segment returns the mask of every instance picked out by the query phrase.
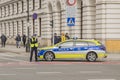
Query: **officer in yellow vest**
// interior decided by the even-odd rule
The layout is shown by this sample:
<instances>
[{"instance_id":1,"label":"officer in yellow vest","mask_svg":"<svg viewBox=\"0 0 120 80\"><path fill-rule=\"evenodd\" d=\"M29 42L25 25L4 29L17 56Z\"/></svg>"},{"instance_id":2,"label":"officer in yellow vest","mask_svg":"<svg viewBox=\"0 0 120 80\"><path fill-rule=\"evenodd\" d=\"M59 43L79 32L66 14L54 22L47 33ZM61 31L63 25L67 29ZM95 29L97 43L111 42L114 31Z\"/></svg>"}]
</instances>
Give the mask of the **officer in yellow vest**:
<instances>
[{"instance_id":1,"label":"officer in yellow vest","mask_svg":"<svg viewBox=\"0 0 120 80\"><path fill-rule=\"evenodd\" d=\"M37 51L38 45L38 41L36 37L36 34L34 34L30 40L31 53L30 56L30 63L32 60L33 52L35 52L35 61L37 62L38 61L37 58Z\"/></svg>"}]
</instances>

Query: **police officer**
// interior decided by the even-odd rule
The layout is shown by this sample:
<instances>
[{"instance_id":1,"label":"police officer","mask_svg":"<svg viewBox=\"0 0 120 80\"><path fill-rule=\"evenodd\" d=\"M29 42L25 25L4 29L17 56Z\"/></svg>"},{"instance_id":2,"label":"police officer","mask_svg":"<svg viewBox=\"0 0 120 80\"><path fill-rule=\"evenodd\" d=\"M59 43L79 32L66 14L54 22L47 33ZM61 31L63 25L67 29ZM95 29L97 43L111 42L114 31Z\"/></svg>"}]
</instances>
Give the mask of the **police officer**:
<instances>
[{"instance_id":1,"label":"police officer","mask_svg":"<svg viewBox=\"0 0 120 80\"><path fill-rule=\"evenodd\" d=\"M38 41L36 37L36 34L34 34L30 40L31 53L30 56L30 63L32 60L33 53L35 50L35 61L37 62L38 61L37 58L37 51L38 45Z\"/></svg>"}]
</instances>

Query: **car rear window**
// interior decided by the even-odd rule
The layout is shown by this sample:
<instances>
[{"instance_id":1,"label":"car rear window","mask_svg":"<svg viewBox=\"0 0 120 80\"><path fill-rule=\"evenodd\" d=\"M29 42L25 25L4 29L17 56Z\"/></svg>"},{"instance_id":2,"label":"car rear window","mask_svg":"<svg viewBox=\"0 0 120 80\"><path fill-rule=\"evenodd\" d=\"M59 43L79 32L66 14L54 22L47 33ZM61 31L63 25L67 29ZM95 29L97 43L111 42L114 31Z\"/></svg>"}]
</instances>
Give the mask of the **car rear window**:
<instances>
[{"instance_id":1,"label":"car rear window","mask_svg":"<svg viewBox=\"0 0 120 80\"><path fill-rule=\"evenodd\" d=\"M91 46L95 46L97 45L93 42L88 42L88 45Z\"/></svg>"}]
</instances>

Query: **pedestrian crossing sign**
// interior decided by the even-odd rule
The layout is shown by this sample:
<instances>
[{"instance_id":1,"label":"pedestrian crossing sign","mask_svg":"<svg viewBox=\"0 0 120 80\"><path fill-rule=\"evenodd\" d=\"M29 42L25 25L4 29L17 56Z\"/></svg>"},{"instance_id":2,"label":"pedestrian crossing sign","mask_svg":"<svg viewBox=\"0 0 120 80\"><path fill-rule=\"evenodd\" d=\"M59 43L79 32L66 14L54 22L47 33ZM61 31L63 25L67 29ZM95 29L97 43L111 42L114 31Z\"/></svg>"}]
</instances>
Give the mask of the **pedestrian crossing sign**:
<instances>
[{"instance_id":1,"label":"pedestrian crossing sign","mask_svg":"<svg viewBox=\"0 0 120 80\"><path fill-rule=\"evenodd\" d=\"M74 17L71 17L67 18L67 26L75 26L75 18Z\"/></svg>"}]
</instances>

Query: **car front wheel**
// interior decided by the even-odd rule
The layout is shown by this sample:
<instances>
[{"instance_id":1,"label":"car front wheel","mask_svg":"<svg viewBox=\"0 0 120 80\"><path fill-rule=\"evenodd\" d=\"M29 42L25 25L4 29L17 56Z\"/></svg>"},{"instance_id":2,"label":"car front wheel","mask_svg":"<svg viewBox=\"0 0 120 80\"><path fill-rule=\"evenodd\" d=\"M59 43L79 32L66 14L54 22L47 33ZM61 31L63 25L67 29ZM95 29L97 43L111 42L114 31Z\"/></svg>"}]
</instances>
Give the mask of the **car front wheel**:
<instances>
[{"instance_id":1,"label":"car front wheel","mask_svg":"<svg viewBox=\"0 0 120 80\"><path fill-rule=\"evenodd\" d=\"M86 59L91 62L92 62L96 61L97 57L96 53L94 52L89 52L87 55Z\"/></svg>"},{"instance_id":2,"label":"car front wheel","mask_svg":"<svg viewBox=\"0 0 120 80\"><path fill-rule=\"evenodd\" d=\"M46 52L44 56L45 60L48 61L52 61L54 58L54 54L51 52Z\"/></svg>"}]
</instances>

